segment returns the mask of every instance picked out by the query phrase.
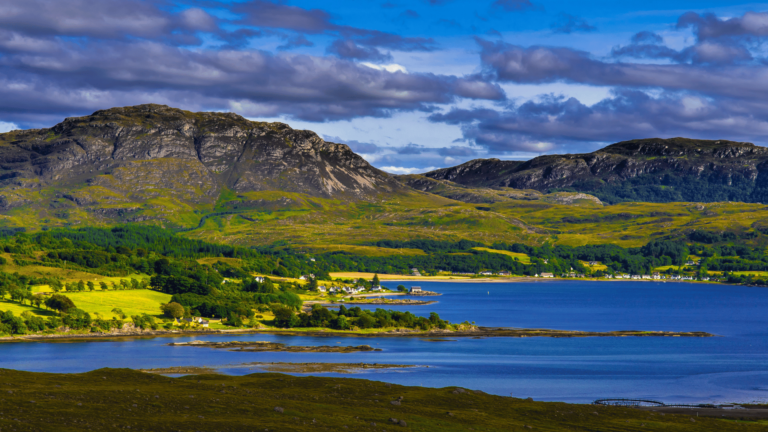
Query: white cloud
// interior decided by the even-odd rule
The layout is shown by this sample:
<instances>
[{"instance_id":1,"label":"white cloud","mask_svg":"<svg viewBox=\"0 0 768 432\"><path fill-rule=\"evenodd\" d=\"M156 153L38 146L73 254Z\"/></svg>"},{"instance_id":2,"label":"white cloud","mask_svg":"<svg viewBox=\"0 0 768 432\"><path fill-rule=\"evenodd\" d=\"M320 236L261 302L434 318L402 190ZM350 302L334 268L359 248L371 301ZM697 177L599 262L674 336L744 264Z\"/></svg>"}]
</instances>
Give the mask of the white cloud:
<instances>
[{"instance_id":1,"label":"white cloud","mask_svg":"<svg viewBox=\"0 0 768 432\"><path fill-rule=\"evenodd\" d=\"M13 123L0 121L0 133L3 133L18 129L19 129L19 126Z\"/></svg>"},{"instance_id":2,"label":"white cloud","mask_svg":"<svg viewBox=\"0 0 768 432\"><path fill-rule=\"evenodd\" d=\"M392 73L396 72L409 73L404 66L397 64L376 65L376 64L365 62L361 62L360 64L367 67L378 70L382 71L386 71Z\"/></svg>"},{"instance_id":3,"label":"white cloud","mask_svg":"<svg viewBox=\"0 0 768 432\"><path fill-rule=\"evenodd\" d=\"M398 167L390 166L388 167L381 167L380 169L388 173L395 174L406 174L423 173L435 170L437 167L414 168Z\"/></svg>"}]
</instances>

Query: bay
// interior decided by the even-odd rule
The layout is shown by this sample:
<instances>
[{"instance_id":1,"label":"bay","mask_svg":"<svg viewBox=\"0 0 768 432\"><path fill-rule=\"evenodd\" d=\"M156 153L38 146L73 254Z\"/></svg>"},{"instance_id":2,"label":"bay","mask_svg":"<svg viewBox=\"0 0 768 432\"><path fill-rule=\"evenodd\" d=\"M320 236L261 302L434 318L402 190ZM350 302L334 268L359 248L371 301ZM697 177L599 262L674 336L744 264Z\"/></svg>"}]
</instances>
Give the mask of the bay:
<instances>
[{"instance_id":1,"label":"bay","mask_svg":"<svg viewBox=\"0 0 768 432\"><path fill-rule=\"evenodd\" d=\"M224 366L222 372L240 375L259 371L242 363L257 362L354 362L427 365L422 368L371 371L352 375L322 374L326 376L347 376L385 381L400 384L436 387L459 386L501 395L567 402L588 402L601 397L624 397L654 399L669 403L710 403L768 401L768 290L760 288L707 284L616 281L545 281L510 283L484 283L418 282L423 289L444 293L435 305L386 307L426 316L433 310L452 322L471 321L483 326L539 328L594 331L633 330L705 331L719 335L713 338L628 337L620 338L456 338L442 343L415 338L315 337L254 334L117 339L94 342L28 342L0 344L0 367L43 372L80 372L107 367L152 368L179 366ZM206 348L172 347L166 343L191 340L258 340L282 342L293 345L371 345L384 351L345 354L329 353L239 353Z\"/></svg>"}]
</instances>

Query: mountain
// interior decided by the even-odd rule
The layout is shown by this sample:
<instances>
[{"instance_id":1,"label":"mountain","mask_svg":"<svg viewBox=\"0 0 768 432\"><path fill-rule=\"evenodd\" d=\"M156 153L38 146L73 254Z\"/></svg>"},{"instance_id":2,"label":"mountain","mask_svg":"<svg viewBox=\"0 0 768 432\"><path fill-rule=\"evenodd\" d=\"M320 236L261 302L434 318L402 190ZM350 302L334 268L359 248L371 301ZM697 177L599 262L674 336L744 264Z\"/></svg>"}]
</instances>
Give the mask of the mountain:
<instances>
[{"instance_id":1,"label":"mountain","mask_svg":"<svg viewBox=\"0 0 768 432\"><path fill-rule=\"evenodd\" d=\"M51 128L0 133L0 212L5 214L14 209L26 209L42 218L76 219L103 218L126 221L158 219L173 220L176 215L220 209L275 205L284 209L300 199L370 200L408 189L387 174L373 167L345 145L326 142L311 131L295 130L282 123L253 122L233 113L195 113L160 105L152 104L98 111L89 116L68 119ZM190 223L192 218L177 220L178 224Z\"/></svg>"},{"instance_id":2,"label":"mountain","mask_svg":"<svg viewBox=\"0 0 768 432\"><path fill-rule=\"evenodd\" d=\"M625 201L648 202L715 202L730 201L768 203L768 149L744 142L697 140L683 138L663 139L654 138L620 142L589 154L548 155L538 157L526 162L491 159L473 160L455 167L436 170L423 175L432 179L445 180L472 187L531 189L546 193L561 191L581 192L596 196L604 202L612 204Z\"/></svg>"}]
</instances>

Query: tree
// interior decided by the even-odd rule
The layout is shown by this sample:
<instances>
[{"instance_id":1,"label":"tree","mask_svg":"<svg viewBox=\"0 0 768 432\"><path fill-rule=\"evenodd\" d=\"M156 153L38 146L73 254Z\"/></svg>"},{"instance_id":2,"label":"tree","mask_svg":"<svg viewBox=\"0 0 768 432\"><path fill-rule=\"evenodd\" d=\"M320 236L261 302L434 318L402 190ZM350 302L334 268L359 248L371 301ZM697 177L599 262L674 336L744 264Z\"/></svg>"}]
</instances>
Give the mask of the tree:
<instances>
[{"instance_id":1,"label":"tree","mask_svg":"<svg viewBox=\"0 0 768 432\"><path fill-rule=\"evenodd\" d=\"M272 306L272 311L275 317L274 321L276 326L284 328L290 328L294 327L298 325L299 321L298 317L294 314L292 309L286 306L278 304Z\"/></svg>"},{"instance_id":2,"label":"tree","mask_svg":"<svg viewBox=\"0 0 768 432\"><path fill-rule=\"evenodd\" d=\"M161 309L165 316L172 318L180 318L184 316L184 308L181 304L174 302L169 302L169 303L161 305Z\"/></svg>"},{"instance_id":3,"label":"tree","mask_svg":"<svg viewBox=\"0 0 768 432\"><path fill-rule=\"evenodd\" d=\"M118 290L119 285L114 281L112 281L111 284L113 290Z\"/></svg>"},{"instance_id":4,"label":"tree","mask_svg":"<svg viewBox=\"0 0 768 432\"><path fill-rule=\"evenodd\" d=\"M127 280L123 279L120 280L120 285L125 289L127 290L129 287L129 282Z\"/></svg>"},{"instance_id":5,"label":"tree","mask_svg":"<svg viewBox=\"0 0 768 432\"><path fill-rule=\"evenodd\" d=\"M407 290L405 286L401 284L402 285L398 285L397 288L398 291L403 292L407 291Z\"/></svg>"},{"instance_id":6,"label":"tree","mask_svg":"<svg viewBox=\"0 0 768 432\"><path fill-rule=\"evenodd\" d=\"M81 279L77 284L77 290L83 292L81 291L85 291L85 284Z\"/></svg>"},{"instance_id":7,"label":"tree","mask_svg":"<svg viewBox=\"0 0 768 432\"><path fill-rule=\"evenodd\" d=\"M121 320L126 318L126 316L124 312L119 308L114 308L110 311L114 314L120 318Z\"/></svg>"},{"instance_id":8,"label":"tree","mask_svg":"<svg viewBox=\"0 0 768 432\"><path fill-rule=\"evenodd\" d=\"M349 328L349 324L347 318L343 315L339 315L336 320L335 325L336 328L341 330L345 330Z\"/></svg>"},{"instance_id":9,"label":"tree","mask_svg":"<svg viewBox=\"0 0 768 432\"><path fill-rule=\"evenodd\" d=\"M132 278L130 282L132 290L133 288L134 290L139 289L139 283L137 279L133 278Z\"/></svg>"},{"instance_id":10,"label":"tree","mask_svg":"<svg viewBox=\"0 0 768 432\"><path fill-rule=\"evenodd\" d=\"M45 301L45 305L50 309L58 311L62 313L66 313L76 308L72 300L67 297L63 295L58 294L54 294Z\"/></svg>"},{"instance_id":11,"label":"tree","mask_svg":"<svg viewBox=\"0 0 768 432\"><path fill-rule=\"evenodd\" d=\"M32 303L39 309L41 306L45 301L45 296L41 294L35 294L32 299Z\"/></svg>"},{"instance_id":12,"label":"tree","mask_svg":"<svg viewBox=\"0 0 768 432\"><path fill-rule=\"evenodd\" d=\"M379 274L375 274L372 281L372 286L380 286L380 281L378 275Z\"/></svg>"},{"instance_id":13,"label":"tree","mask_svg":"<svg viewBox=\"0 0 768 432\"><path fill-rule=\"evenodd\" d=\"M63 285L61 281L57 280L54 280L50 282L50 286L53 290L56 293L60 292L63 288Z\"/></svg>"},{"instance_id":14,"label":"tree","mask_svg":"<svg viewBox=\"0 0 768 432\"><path fill-rule=\"evenodd\" d=\"M316 279L311 277L306 287L307 290L310 291L317 291L318 289L318 283Z\"/></svg>"},{"instance_id":15,"label":"tree","mask_svg":"<svg viewBox=\"0 0 768 432\"><path fill-rule=\"evenodd\" d=\"M90 291L94 291L95 287L95 285L92 281L88 281L87 284L88 290Z\"/></svg>"},{"instance_id":16,"label":"tree","mask_svg":"<svg viewBox=\"0 0 768 432\"><path fill-rule=\"evenodd\" d=\"M108 290L108 286L106 282L102 281L100 281L99 284L102 291L104 291Z\"/></svg>"}]
</instances>

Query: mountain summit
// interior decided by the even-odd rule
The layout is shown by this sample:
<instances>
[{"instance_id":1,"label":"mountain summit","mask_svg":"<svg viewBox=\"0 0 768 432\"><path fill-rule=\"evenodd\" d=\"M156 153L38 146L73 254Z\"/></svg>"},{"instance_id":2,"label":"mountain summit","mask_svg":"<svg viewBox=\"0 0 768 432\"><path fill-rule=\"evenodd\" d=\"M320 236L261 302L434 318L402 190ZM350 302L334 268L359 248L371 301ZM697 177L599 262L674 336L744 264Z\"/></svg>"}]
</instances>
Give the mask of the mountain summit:
<instances>
[{"instance_id":1,"label":"mountain summit","mask_svg":"<svg viewBox=\"0 0 768 432\"><path fill-rule=\"evenodd\" d=\"M589 154L545 155L525 162L494 159L473 160L455 167L436 170L423 175L434 179L447 180L467 186L500 188L533 189L543 192L570 191L589 193L608 203L627 201L660 202L688 201L695 202L735 201L752 202L768 202L768 149L744 142L696 140L683 138L661 139L654 138L620 142Z\"/></svg>"},{"instance_id":2,"label":"mountain summit","mask_svg":"<svg viewBox=\"0 0 768 432\"><path fill-rule=\"evenodd\" d=\"M49 129L14 131L0 135L0 211L30 205L54 212L65 209L109 216L113 213L141 213L151 220L152 207L161 213L203 205L211 206L227 197L248 201L256 198L248 193L273 191L304 194L309 197L365 200L406 188L389 175L373 167L345 145L326 142L311 131L295 130L282 123L253 122L233 113L195 113L160 105L152 104L98 111L89 116L70 118Z\"/></svg>"}]
</instances>

